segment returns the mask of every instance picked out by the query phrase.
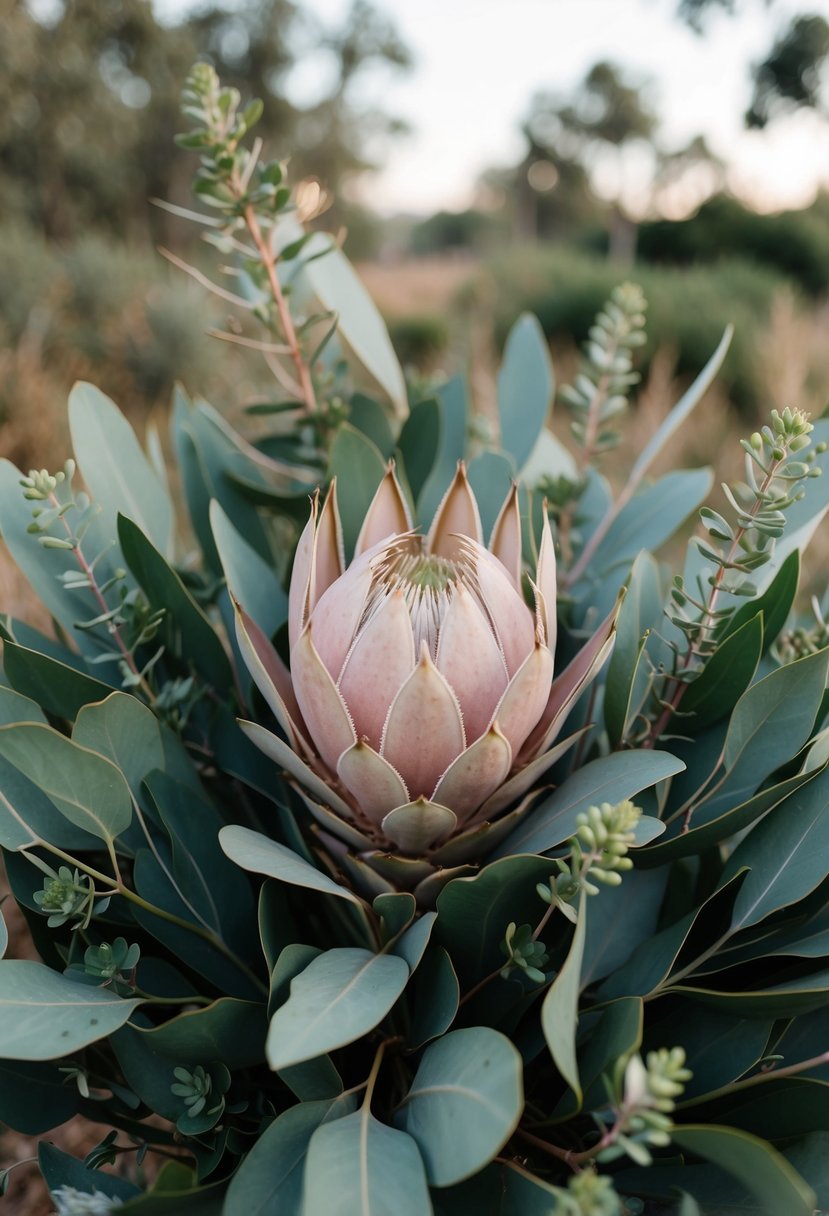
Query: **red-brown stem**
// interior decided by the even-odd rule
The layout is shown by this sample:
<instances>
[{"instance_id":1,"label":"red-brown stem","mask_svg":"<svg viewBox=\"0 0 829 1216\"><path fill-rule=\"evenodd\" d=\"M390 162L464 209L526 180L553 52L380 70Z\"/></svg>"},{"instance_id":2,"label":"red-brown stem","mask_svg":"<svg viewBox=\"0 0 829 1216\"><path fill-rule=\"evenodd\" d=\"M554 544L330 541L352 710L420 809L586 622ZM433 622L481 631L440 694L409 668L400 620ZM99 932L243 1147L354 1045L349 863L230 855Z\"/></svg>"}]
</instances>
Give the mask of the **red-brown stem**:
<instances>
[{"instance_id":1,"label":"red-brown stem","mask_svg":"<svg viewBox=\"0 0 829 1216\"><path fill-rule=\"evenodd\" d=\"M249 231L266 271L270 288L278 313L284 337L294 364L306 411L310 416L317 412L317 402L310 369L303 355L296 333L291 314L276 272L276 257L263 236L255 210L251 203L244 208L244 217Z\"/></svg>"},{"instance_id":2,"label":"red-brown stem","mask_svg":"<svg viewBox=\"0 0 829 1216\"><path fill-rule=\"evenodd\" d=\"M729 551L724 563L718 567L704 613L700 623L700 628L704 633L708 621L713 621L717 602L722 590L722 583L726 569L734 560L739 549L740 542L748 530L748 526L742 526L736 531ZM671 697L642 745L643 748L653 748L678 708L688 686L688 682L672 677L678 683ZM779 460L772 461L761 485L760 489L748 514L753 518L758 512L762 504L762 496L771 484L778 469L783 462L785 456ZM687 672L697 652L691 643L680 670L680 674Z\"/></svg>"}]
</instances>

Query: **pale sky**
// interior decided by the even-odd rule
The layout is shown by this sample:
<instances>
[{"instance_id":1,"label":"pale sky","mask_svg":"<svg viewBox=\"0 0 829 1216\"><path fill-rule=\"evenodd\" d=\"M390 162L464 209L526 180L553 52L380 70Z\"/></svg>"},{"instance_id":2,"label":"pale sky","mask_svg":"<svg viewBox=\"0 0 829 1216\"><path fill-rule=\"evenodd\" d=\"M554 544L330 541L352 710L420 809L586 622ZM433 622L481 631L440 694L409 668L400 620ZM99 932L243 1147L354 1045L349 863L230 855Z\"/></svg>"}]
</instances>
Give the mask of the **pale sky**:
<instances>
[{"instance_id":1,"label":"pale sky","mask_svg":"<svg viewBox=\"0 0 829 1216\"><path fill-rule=\"evenodd\" d=\"M766 210L808 204L819 184L829 188L829 125L808 111L780 119L764 132L745 132L741 120L751 95L749 64L762 58L792 15L807 12L829 16L829 0L775 0L768 10L760 0L743 0L735 19L712 10L703 36L697 36L675 18L675 0L375 0L376 7L391 16L416 60L408 74L378 70L365 80L364 96L411 124L412 134L384 146L382 170L360 186L363 197L381 212L428 212L441 208L458 209L470 203L476 178L487 166L515 163L524 151L518 125L535 91L568 92L595 62L606 58L624 67L630 76L651 79L665 147L678 147L700 132L730 167L730 187ZM311 50L287 80L292 99L312 102L325 88L327 64ZM351 0L304 0L304 8L328 25L342 21ZM158 0L158 7L168 14L193 6L192 0Z\"/></svg>"}]
</instances>

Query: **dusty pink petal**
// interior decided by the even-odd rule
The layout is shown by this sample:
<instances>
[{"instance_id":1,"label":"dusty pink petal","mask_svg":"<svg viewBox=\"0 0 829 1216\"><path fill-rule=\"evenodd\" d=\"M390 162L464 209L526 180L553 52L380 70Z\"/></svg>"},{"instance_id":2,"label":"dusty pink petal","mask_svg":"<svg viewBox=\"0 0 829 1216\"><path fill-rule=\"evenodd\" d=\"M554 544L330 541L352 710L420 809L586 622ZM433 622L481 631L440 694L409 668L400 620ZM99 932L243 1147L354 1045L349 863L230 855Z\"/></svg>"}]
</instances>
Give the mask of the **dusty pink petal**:
<instances>
[{"instance_id":1,"label":"dusty pink petal","mask_svg":"<svg viewBox=\"0 0 829 1216\"><path fill-rule=\"evenodd\" d=\"M342 577L329 587L317 603L312 615L315 646L329 674L337 681L363 615L364 609L372 578L370 564L365 561L351 565Z\"/></svg>"},{"instance_id":2,"label":"dusty pink petal","mask_svg":"<svg viewBox=\"0 0 829 1216\"><path fill-rule=\"evenodd\" d=\"M606 660L613 646L615 621L618 611L618 603L571 662L552 684L546 706L536 725L529 735L520 753L519 762L525 763L532 759L550 745L565 722L567 715L589 681L594 677Z\"/></svg>"},{"instance_id":3,"label":"dusty pink petal","mask_svg":"<svg viewBox=\"0 0 829 1216\"><path fill-rule=\"evenodd\" d=\"M413 801L421 795L429 798L442 774L466 746L460 710L455 696L444 678L432 662L424 642L421 652L420 660L392 703L383 733L381 753L400 773Z\"/></svg>"},{"instance_id":4,"label":"dusty pink petal","mask_svg":"<svg viewBox=\"0 0 829 1216\"><path fill-rule=\"evenodd\" d=\"M411 530L412 522L409 510L394 470L394 462L389 462L386 473L381 482L370 505L356 543L355 558L388 536L405 533Z\"/></svg>"},{"instance_id":5,"label":"dusty pink petal","mask_svg":"<svg viewBox=\"0 0 829 1216\"><path fill-rule=\"evenodd\" d=\"M409 795L404 782L393 766L363 740L360 740L341 755L337 770L339 778L356 800L362 812L372 821L379 824L384 816L397 807L408 803Z\"/></svg>"},{"instance_id":6,"label":"dusty pink petal","mask_svg":"<svg viewBox=\"0 0 829 1216\"><path fill-rule=\"evenodd\" d=\"M534 785L553 765L562 755L566 753L589 728L584 727L529 763L511 776L503 785L494 791L481 808L475 820L490 820L497 816Z\"/></svg>"},{"instance_id":7,"label":"dusty pink petal","mask_svg":"<svg viewBox=\"0 0 829 1216\"><path fill-rule=\"evenodd\" d=\"M547 644L552 653L555 654L557 631L556 603L557 598L556 560L553 540L545 503L543 528L537 568L536 580L543 600L544 610L544 620Z\"/></svg>"},{"instance_id":8,"label":"dusty pink petal","mask_svg":"<svg viewBox=\"0 0 829 1216\"><path fill-rule=\"evenodd\" d=\"M247 667L253 679L293 747L308 754L312 750L305 736L306 729L295 695L290 674L270 641L259 627L234 600L237 641Z\"/></svg>"},{"instance_id":9,"label":"dusty pink petal","mask_svg":"<svg viewBox=\"0 0 829 1216\"><path fill-rule=\"evenodd\" d=\"M477 503L468 481L464 463L460 461L453 481L436 511L427 539L426 552L455 561L462 551L458 537L468 537L482 545L482 528Z\"/></svg>"},{"instance_id":10,"label":"dusty pink petal","mask_svg":"<svg viewBox=\"0 0 829 1216\"><path fill-rule=\"evenodd\" d=\"M379 747L385 721L393 700L415 667L414 639L409 611L402 590L387 595L362 629L346 660L339 683L340 692L347 706L359 738L365 737L374 748Z\"/></svg>"},{"instance_id":11,"label":"dusty pink petal","mask_svg":"<svg viewBox=\"0 0 829 1216\"><path fill-rule=\"evenodd\" d=\"M467 742L477 740L488 727L494 710L508 683L508 675L502 652L489 623L472 595L463 585L459 583L440 628L436 665L451 687L460 705Z\"/></svg>"},{"instance_id":12,"label":"dusty pink petal","mask_svg":"<svg viewBox=\"0 0 829 1216\"><path fill-rule=\"evenodd\" d=\"M476 573L482 601L488 611L505 658L508 673L512 677L532 651L535 643L535 627L531 611L513 586L501 562L481 546L476 546L474 551L476 560Z\"/></svg>"},{"instance_id":13,"label":"dusty pink petal","mask_svg":"<svg viewBox=\"0 0 829 1216\"><path fill-rule=\"evenodd\" d=\"M421 797L414 802L394 809L383 820L381 827L385 836L405 854L421 855L439 841L444 840L457 827L457 819L452 810Z\"/></svg>"},{"instance_id":14,"label":"dusty pink petal","mask_svg":"<svg viewBox=\"0 0 829 1216\"><path fill-rule=\"evenodd\" d=\"M553 670L553 658L546 646L536 644L524 663L510 682L494 715L494 720L510 743L514 755L517 755L526 738L538 722L549 696Z\"/></svg>"},{"instance_id":15,"label":"dusty pink petal","mask_svg":"<svg viewBox=\"0 0 829 1216\"><path fill-rule=\"evenodd\" d=\"M342 532L337 502L335 477L332 481L320 512L315 533L308 596L308 614L312 613L317 602L332 583L342 575L344 567Z\"/></svg>"},{"instance_id":16,"label":"dusty pink petal","mask_svg":"<svg viewBox=\"0 0 829 1216\"><path fill-rule=\"evenodd\" d=\"M513 483L512 487L502 506L493 528L488 547L494 556L499 559L506 569L516 590L520 593L521 585L522 559L521 525L517 484Z\"/></svg>"},{"instance_id":17,"label":"dusty pink petal","mask_svg":"<svg viewBox=\"0 0 829 1216\"><path fill-rule=\"evenodd\" d=\"M308 596L319 502L319 490L311 498L311 513L299 540L295 554L289 589L289 646L292 647L304 627L308 613Z\"/></svg>"},{"instance_id":18,"label":"dusty pink petal","mask_svg":"<svg viewBox=\"0 0 829 1216\"><path fill-rule=\"evenodd\" d=\"M454 811L461 824L505 781L512 765L512 750L507 740L497 726L493 726L454 761L442 776L433 794L432 801L448 806Z\"/></svg>"},{"instance_id":19,"label":"dusty pink petal","mask_svg":"<svg viewBox=\"0 0 829 1216\"><path fill-rule=\"evenodd\" d=\"M299 707L312 739L324 761L332 771L336 771L339 756L357 740L345 705L335 684L316 650L311 635L313 622L309 622L292 651L291 658L294 689Z\"/></svg>"}]
</instances>

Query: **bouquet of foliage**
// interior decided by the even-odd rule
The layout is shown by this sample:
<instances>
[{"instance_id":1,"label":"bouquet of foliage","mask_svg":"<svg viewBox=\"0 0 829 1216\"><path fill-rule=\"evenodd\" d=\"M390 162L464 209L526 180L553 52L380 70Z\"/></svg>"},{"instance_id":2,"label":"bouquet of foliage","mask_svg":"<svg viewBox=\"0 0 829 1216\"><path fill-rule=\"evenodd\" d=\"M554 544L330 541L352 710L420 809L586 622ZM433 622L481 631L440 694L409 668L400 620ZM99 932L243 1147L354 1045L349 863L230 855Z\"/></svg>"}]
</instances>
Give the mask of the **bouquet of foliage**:
<instances>
[{"instance_id":1,"label":"bouquet of foliage","mask_svg":"<svg viewBox=\"0 0 829 1216\"><path fill-rule=\"evenodd\" d=\"M829 641L821 603L794 617L801 553L829 507L828 426L787 408L745 441L745 479L714 497L708 469L649 475L663 444L688 419L727 351L729 334L613 492L605 474L635 382L646 304L636 286L620 286L594 322L576 381L559 392L574 440L568 448L546 427L556 390L548 352L534 317L521 316L508 336L497 380L497 418L473 419L464 380L406 384L381 320L335 241L299 222L283 167L245 139L259 112L198 64L187 81L183 144L200 155L196 192L209 211L192 214L222 258L222 281L185 266L235 311L225 337L261 354L279 387L236 427L207 403L176 393L168 461L154 432L144 449L115 405L86 384L68 402L74 455L58 473L0 466L0 525L6 545L55 621L52 636L5 617L0 695L0 836L9 882L43 961L0 961L0 1121L42 1139L39 1164L59 1212L218 1216L586 1216L753 1212L804 1216L829 1203ZM78 1113L111 1129L83 1163L48 1143L48 1131ZM697 511L700 524L677 575L655 556ZM167 470L187 512L177 518Z\"/></svg>"}]
</instances>

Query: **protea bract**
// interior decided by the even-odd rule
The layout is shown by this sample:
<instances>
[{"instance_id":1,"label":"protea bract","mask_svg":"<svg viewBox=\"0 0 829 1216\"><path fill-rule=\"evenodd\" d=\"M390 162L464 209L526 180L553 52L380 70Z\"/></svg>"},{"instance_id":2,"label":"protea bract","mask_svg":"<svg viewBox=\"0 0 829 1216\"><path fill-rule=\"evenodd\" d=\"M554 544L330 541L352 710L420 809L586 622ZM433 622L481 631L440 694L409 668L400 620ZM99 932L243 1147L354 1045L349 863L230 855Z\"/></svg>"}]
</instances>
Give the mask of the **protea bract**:
<instances>
[{"instance_id":1,"label":"protea bract","mask_svg":"<svg viewBox=\"0 0 829 1216\"><path fill-rule=\"evenodd\" d=\"M437 882L483 856L510 832L532 801L534 786L570 742L556 746L557 736L576 698L606 657L612 642L610 617L559 677L553 680L556 633L556 578L553 539L545 514L530 608L522 594L522 540L517 487L510 490L485 548L477 503L461 463L425 537L416 532L392 465L378 488L358 538L352 563L344 563L335 485L320 506L317 497L297 549L289 595L290 674L267 639L240 608L237 619L240 645L254 678L279 721L287 742L254 723L241 724L253 741L283 767L297 783L328 853L374 892L407 888L427 901Z\"/></svg>"}]
</instances>

